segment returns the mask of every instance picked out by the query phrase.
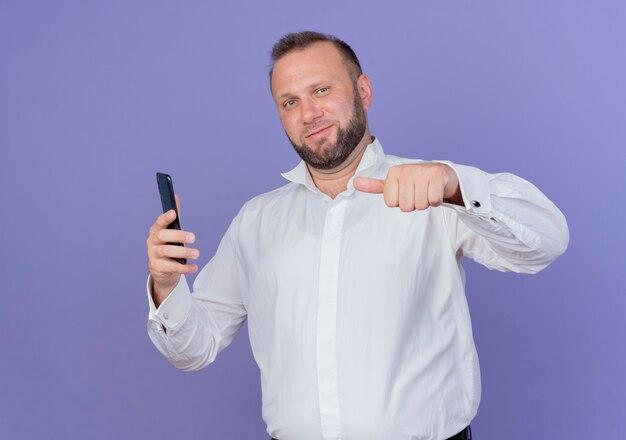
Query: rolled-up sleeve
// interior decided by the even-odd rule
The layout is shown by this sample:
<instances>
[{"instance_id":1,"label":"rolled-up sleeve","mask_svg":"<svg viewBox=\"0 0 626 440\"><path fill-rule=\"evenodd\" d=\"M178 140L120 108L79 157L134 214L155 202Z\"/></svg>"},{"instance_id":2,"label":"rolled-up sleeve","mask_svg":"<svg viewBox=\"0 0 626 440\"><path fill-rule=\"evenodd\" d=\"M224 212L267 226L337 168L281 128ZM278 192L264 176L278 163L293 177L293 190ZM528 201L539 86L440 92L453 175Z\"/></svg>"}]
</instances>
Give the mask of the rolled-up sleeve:
<instances>
[{"instance_id":1,"label":"rolled-up sleeve","mask_svg":"<svg viewBox=\"0 0 626 440\"><path fill-rule=\"evenodd\" d=\"M541 191L528 181L509 173L490 174L473 167L441 161L452 167L457 173L465 207L446 203L447 209L442 210L451 241L458 254L470 258L491 269L524 273L535 273L543 269L566 250L569 240L569 233L567 223L563 214Z\"/></svg>"},{"instance_id":2,"label":"rolled-up sleeve","mask_svg":"<svg viewBox=\"0 0 626 440\"><path fill-rule=\"evenodd\" d=\"M214 257L205 265L196 278L191 292L185 276L181 276L179 283L159 307L155 307L150 289L150 279L148 279L148 299L149 303L148 334L159 351L175 366L184 371L197 370L213 362L218 354L231 343L247 316L240 289L236 239L237 229L237 217L231 224L223 238Z\"/></svg>"}]
</instances>

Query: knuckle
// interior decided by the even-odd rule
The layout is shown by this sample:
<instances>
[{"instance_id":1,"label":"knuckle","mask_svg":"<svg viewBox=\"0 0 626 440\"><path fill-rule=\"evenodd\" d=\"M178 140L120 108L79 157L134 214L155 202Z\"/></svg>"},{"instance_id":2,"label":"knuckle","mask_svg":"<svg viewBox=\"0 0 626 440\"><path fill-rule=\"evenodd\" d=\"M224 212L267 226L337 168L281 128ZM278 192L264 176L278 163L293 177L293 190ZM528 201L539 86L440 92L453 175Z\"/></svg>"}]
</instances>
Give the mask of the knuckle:
<instances>
[{"instance_id":1,"label":"knuckle","mask_svg":"<svg viewBox=\"0 0 626 440\"><path fill-rule=\"evenodd\" d=\"M447 166L439 164L435 164L435 165L431 172L434 178L436 178L440 180L443 180L446 176L446 172L448 171L444 168Z\"/></svg>"},{"instance_id":2,"label":"knuckle","mask_svg":"<svg viewBox=\"0 0 626 440\"><path fill-rule=\"evenodd\" d=\"M173 270L172 263L170 260L166 260L168 261L162 263L160 266L160 272L164 275L168 274L175 273L175 270Z\"/></svg>"},{"instance_id":3,"label":"knuckle","mask_svg":"<svg viewBox=\"0 0 626 440\"><path fill-rule=\"evenodd\" d=\"M443 199L441 195L439 193L438 195L433 197L429 199L429 202L431 206L437 206L443 203Z\"/></svg>"},{"instance_id":4,"label":"knuckle","mask_svg":"<svg viewBox=\"0 0 626 440\"><path fill-rule=\"evenodd\" d=\"M148 263L148 269L150 273L154 275L159 273L159 269L158 265L153 262L155 261L149 260Z\"/></svg>"},{"instance_id":5,"label":"knuckle","mask_svg":"<svg viewBox=\"0 0 626 440\"><path fill-rule=\"evenodd\" d=\"M418 168L407 166L406 165L402 167L400 171L401 172L401 176L405 178L408 177L412 176L413 174L418 172Z\"/></svg>"},{"instance_id":6,"label":"knuckle","mask_svg":"<svg viewBox=\"0 0 626 440\"><path fill-rule=\"evenodd\" d=\"M163 246L158 246L156 247L155 248L155 257L158 258L162 258L166 256L165 248L167 247Z\"/></svg>"}]
</instances>

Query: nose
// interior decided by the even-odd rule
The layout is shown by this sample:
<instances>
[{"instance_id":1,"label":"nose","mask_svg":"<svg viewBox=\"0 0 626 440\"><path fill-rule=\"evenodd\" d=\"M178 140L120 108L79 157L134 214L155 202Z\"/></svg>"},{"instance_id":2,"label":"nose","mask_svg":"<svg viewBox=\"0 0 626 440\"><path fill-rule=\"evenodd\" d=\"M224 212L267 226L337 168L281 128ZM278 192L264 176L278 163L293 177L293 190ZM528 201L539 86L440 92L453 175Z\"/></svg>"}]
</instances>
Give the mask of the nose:
<instances>
[{"instance_id":1,"label":"nose","mask_svg":"<svg viewBox=\"0 0 626 440\"><path fill-rule=\"evenodd\" d=\"M312 99L306 99L301 102L301 107L302 119L305 124L313 123L323 116L324 113L317 102Z\"/></svg>"}]
</instances>

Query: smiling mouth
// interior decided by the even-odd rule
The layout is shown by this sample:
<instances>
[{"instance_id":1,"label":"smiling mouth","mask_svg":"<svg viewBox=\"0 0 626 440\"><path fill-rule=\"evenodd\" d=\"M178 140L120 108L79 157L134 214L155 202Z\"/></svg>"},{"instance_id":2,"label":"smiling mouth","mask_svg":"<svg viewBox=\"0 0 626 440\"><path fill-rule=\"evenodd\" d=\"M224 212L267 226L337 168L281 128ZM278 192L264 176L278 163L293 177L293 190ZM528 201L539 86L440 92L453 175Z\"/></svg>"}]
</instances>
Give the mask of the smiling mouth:
<instances>
[{"instance_id":1,"label":"smiling mouth","mask_svg":"<svg viewBox=\"0 0 626 440\"><path fill-rule=\"evenodd\" d=\"M306 138L308 138L316 135L323 132L329 128L332 127L332 123L331 125L324 127L315 131L314 132L307 135L306 134Z\"/></svg>"}]
</instances>

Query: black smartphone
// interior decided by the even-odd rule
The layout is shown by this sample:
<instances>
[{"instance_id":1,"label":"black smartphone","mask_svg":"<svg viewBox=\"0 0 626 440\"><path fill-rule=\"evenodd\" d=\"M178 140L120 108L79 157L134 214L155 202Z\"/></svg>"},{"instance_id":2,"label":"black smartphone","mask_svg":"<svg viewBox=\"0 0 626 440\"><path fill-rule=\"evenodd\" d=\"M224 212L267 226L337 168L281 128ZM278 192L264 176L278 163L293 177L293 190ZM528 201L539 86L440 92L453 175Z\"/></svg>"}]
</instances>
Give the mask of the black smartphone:
<instances>
[{"instance_id":1,"label":"black smartphone","mask_svg":"<svg viewBox=\"0 0 626 440\"><path fill-rule=\"evenodd\" d=\"M172 180L170 175L163 173L157 172L156 175L163 211L164 213L172 209L176 210L176 219L168 225L168 229L172 229L181 230L179 215L176 204ZM182 258L174 258L174 260L182 264L186 264L186 259ZM184 246L184 243L169 243L167 244Z\"/></svg>"}]
</instances>

